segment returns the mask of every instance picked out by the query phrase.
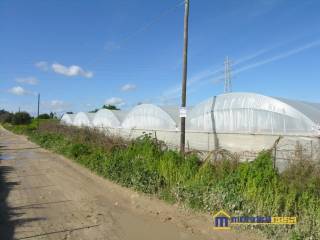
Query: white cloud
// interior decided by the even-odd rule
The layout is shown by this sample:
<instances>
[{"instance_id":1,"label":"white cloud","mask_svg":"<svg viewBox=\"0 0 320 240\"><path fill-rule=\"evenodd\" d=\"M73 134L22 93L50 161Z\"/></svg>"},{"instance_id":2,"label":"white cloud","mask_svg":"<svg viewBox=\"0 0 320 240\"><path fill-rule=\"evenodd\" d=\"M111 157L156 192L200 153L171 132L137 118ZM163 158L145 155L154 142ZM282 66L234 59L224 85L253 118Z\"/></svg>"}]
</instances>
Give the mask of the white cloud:
<instances>
[{"instance_id":1,"label":"white cloud","mask_svg":"<svg viewBox=\"0 0 320 240\"><path fill-rule=\"evenodd\" d=\"M48 62L44 61L40 61L36 63L35 62L35 66L40 69L44 71L48 71L48 70L52 69L52 71L58 74L61 74L70 77L76 76L80 76L84 77L89 78L93 77L93 72L84 70L84 69L79 66L76 65L66 66L63 65L58 63L53 63L50 67L50 65Z\"/></svg>"},{"instance_id":2,"label":"white cloud","mask_svg":"<svg viewBox=\"0 0 320 240\"><path fill-rule=\"evenodd\" d=\"M125 92L132 91L136 89L136 85L132 84L126 84L121 87L121 91Z\"/></svg>"},{"instance_id":3,"label":"white cloud","mask_svg":"<svg viewBox=\"0 0 320 240\"><path fill-rule=\"evenodd\" d=\"M105 104L108 104L117 106L121 106L125 105L125 103L123 99L115 97L114 97L107 99L105 102Z\"/></svg>"},{"instance_id":4,"label":"white cloud","mask_svg":"<svg viewBox=\"0 0 320 240\"><path fill-rule=\"evenodd\" d=\"M68 110L68 109L70 106L70 104L65 102L61 100L52 100L48 102L44 102L43 105L43 106L47 111L60 112Z\"/></svg>"},{"instance_id":5,"label":"white cloud","mask_svg":"<svg viewBox=\"0 0 320 240\"><path fill-rule=\"evenodd\" d=\"M27 95L31 93L20 86L16 86L8 90L9 93L20 96L25 95Z\"/></svg>"},{"instance_id":6,"label":"white cloud","mask_svg":"<svg viewBox=\"0 0 320 240\"><path fill-rule=\"evenodd\" d=\"M36 63L35 62L35 66L41 70L46 71L50 70L49 69L49 66L47 62L45 61L40 61Z\"/></svg>"},{"instance_id":7,"label":"white cloud","mask_svg":"<svg viewBox=\"0 0 320 240\"><path fill-rule=\"evenodd\" d=\"M24 78L18 78L17 77L16 82L21 83L32 85L35 85L39 83L37 82L39 82L37 78L33 77L28 77Z\"/></svg>"},{"instance_id":8,"label":"white cloud","mask_svg":"<svg viewBox=\"0 0 320 240\"><path fill-rule=\"evenodd\" d=\"M64 75L69 77L78 76L82 76L88 78L94 77L93 76L93 72L84 70L79 66L75 65L67 66L62 65L58 63L55 63L51 65L52 69L55 73Z\"/></svg>"}]
</instances>

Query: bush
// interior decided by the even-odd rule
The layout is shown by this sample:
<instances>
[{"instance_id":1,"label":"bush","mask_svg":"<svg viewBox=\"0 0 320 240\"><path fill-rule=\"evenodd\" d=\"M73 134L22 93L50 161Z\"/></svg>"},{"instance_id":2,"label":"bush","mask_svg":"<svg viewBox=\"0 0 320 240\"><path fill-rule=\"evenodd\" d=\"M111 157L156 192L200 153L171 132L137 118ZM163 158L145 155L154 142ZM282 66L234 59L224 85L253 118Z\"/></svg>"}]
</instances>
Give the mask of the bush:
<instances>
[{"instance_id":1,"label":"bush","mask_svg":"<svg viewBox=\"0 0 320 240\"><path fill-rule=\"evenodd\" d=\"M45 113L46 114L40 114L38 118L41 119L50 119L51 118L49 114Z\"/></svg>"},{"instance_id":2,"label":"bush","mask_svg":"<svg viewBox=\"0 0 320 240\"><path fill-rule=\"evenodd\" d=\"M25 112L18 112L14 114L12 118L12 122L10 122L14 125L23 125L30 124L31 122L31 115L30 117L29 113Z\"/></svg>"},{"instance_id":3,"label":"bush","mask_svg":"<svg viewBox=\"0 0 320 240\"><path fill-rule=\"evenodd\" d=\"M11 123L12 121L13 114L5 111L6 112L1 112L4 110L1 110L0 113L0 123Z\"/></svg>"},{"instance_id":4,"label":"bush","mask_svg":"<svg viewBox=\"0 0 320 240\"><path fill-rule=\"evenodd\" d=\"M1 110L0 111L0 123L11 123L13 114L3 109Z\"/></svg>"},{"instance_id":5,"label":"bush","mask_svg":"<svg viewBox=\"0 0 320 240\"><path fill-rule=\"evenodd\" d=\"M76 159L84 155L88 155L90 152L90 150L88 146L80 143L77 143L75 144L71 147L70 152L71 156Z\"/></svg>"}]
</instances>

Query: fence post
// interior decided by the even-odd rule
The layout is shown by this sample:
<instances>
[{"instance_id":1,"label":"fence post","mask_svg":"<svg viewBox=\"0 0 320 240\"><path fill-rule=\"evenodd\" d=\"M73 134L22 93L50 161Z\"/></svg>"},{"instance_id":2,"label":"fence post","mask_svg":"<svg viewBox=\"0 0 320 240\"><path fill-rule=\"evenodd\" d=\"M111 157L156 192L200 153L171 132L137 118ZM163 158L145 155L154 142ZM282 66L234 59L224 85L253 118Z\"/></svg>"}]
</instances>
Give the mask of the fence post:
<instances>
[{"instance_id":1,"label":"fence post","mask_svg":"<svg viewBox=\"0 0 320 240\"><path fill-rule=\"evenodd\" d=\"M276 169L276 165L277 151L277 144L278 146L280 139L281 141L281 136L279 136L274 143L273 148L274 152L273 156L274 154L273 159L273 168Z\"/></svg>"},{"instance_id":2,"label":"fence post","mask_svg":"<svg viewBox=\"0 0 320 240\"><path fill-rule=\"evenodd\" d=\"M274 154L273 161L273 168L276 169L276 165L277 151L277 145L275 145L274 148L274 152L273 156Z\"/></svg>"}]
</instances>

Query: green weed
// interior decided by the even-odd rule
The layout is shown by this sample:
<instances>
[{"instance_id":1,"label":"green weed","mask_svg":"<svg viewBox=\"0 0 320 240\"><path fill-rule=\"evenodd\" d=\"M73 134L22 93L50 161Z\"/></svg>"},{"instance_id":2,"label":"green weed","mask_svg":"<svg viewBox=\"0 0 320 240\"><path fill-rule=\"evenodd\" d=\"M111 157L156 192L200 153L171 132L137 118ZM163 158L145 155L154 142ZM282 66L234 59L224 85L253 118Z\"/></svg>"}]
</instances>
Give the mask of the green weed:
<instances>
[{"instance_id":1,"label":"green weed","mask_svg":"<svg viewBox=\"0 0 320 240\"><path fill-rule=\"evenodd\" d=\"M211 162L207 161L202 162L197 155L189 155L184 158L176 151L168 149L164 143L153 138L149 135L145 135L133 141L129 141L118 137L102 134L94 130L62 126L51 122L42 122L38 131L33 123L25 126L3 125L8 129L20 134L26 134L33 141L43 147L65 155L100 175L124 186L146 193L155 195L171 203L178 202L196 210L206 212L215 212L222 209L238 215L298 216L298 224L294 226L262 226L256 227L272 239L320 239L320 170L319 166L305 159L298 160L281 174L273 167L271 152L261 152L254 162L240 162L228 159Z\"/></svg>"}]
</instances>

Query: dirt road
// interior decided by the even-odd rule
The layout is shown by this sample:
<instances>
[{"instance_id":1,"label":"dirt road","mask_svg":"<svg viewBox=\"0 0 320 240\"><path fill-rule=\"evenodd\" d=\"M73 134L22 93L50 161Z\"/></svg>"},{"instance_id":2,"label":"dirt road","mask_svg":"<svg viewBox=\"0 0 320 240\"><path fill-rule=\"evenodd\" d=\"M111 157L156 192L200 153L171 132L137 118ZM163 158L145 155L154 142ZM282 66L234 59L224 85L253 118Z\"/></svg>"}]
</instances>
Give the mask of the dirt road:
<instances>
[{"instance_id":1,"label":"dirt road","mask_svg":"<svg viewBox=\"0 0 320 240\"><path fill-rule=\"evenodd\" d=\"M248 239L248 235L231 232L220 232L212 230L212 220L209 216L193 214L176 206L172 206L151 197L121 187L93 174L75 163L56 154L47 151L28 141L25 137L12 134L0 127L0 239L73 239L78 240L82 239L89 240L99 239L103 240L130 239L137 240L148 239L153 240L162 239L171 240L183 239L187 240L214 239Z\"/></svg>"}]
</instances>

